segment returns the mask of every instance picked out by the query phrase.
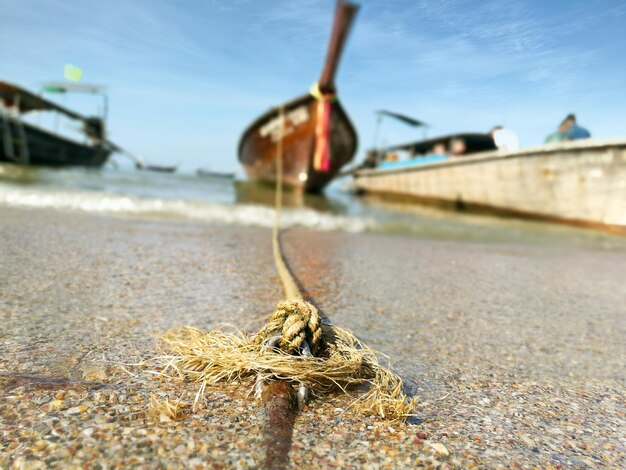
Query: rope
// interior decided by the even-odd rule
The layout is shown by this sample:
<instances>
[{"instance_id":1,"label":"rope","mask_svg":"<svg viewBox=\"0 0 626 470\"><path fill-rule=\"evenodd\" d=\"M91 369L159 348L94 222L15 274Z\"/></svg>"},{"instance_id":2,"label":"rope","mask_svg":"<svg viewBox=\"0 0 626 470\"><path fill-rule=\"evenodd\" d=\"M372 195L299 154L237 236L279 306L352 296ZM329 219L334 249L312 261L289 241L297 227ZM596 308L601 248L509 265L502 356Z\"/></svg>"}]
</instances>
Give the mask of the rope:
<instances>
[{"instance_id":1,"label":"rope","mask_svg":"<svg viewBox=\"0 0 626 470\"><path fill-rule=\"evenodd\" d=\"M178 377L191 379L202 384L196 396L196 402L200 399L207 385L215 385L226 382L240 382L253 381L257 384L278 378L298 385L298 402L305 403L308 390L319 397L337 390L346 393L349 387L368 387L350 407L366 414L400 420L413 415L418 397L408 398L404 392L401 378L380 364L375 352L348 331L333 325L322 325L318 311L312 304L304 300L301 291L286 264L281 250L279 237L282 202L284 109L280 107L280 133L277 147L276 214L272 238L275 264L287 298L276 306L276 310L262 329L257 334L229 333L220 328L204 331L187 327L170 332L161 338L169 354L161 357L167 364L160 374L173 370ZM297 358L293 355L308 355L305 340L315 357ZM267 347L271 345L280 349L268 355Z\"/></svg>"},{"instance_id":2,"label":"rope","mask_svg":"<svg viewBox=\"0 0 626 470\"><path fill-rule=\"evenodd\" d=\"M283 179L283 144L285 116L284 111L284 105L279 108L279 133L277 145L276 162L275 220L273 225L272 240L274 261L281 281L286 299L278 304L275 311L266 324L256 336L258 342L265 341L279 332L281 336L278 345L282 350L290 354L295 354L302 350L305 340L314 356L321 349L322 335L321 321L316 307L304 300L296 281L287 266L282 253L279 239L281 222Z\"/></svg>"},{"instance_id":3,"label":"rope","mask_svg":"<svg viewBox=\"0 0 626 470\"><path fill-rule=\"evenodd\" d=\"M283 164L283 148L284 126L284 105L279 108L279 133L277 145L276 162L276 180L275 203L275 217L272 236L273 254L276 267L281 280L286 298L303 298L296 281L287 267L282 254L279 240L279 236L281 221L282 199Z\"/></svg>"}]
</instances>

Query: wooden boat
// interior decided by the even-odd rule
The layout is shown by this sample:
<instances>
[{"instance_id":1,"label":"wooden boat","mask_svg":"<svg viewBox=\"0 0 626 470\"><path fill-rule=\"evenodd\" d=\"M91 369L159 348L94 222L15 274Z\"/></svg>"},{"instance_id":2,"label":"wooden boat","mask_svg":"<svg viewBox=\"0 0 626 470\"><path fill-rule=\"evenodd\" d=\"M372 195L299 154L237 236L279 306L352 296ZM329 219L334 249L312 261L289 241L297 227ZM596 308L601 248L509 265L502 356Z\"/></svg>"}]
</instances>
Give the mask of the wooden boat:
<instances>
[{"instance_id":1,"label":"wooden boat","mask_svg":"<svg viewBox=\"0 0 626 470\"><path fill-rule=\"evenodd\" d=\"M141 164L136 165L137 170L142 170L149 171L165 173L175 173L178 167L177 165L166 165L146 164Z\"/></svg>"},{"instance_id":2,"label":"wooden boat","mask_svg":"<svg viewBox=\"0 0 626 470\"><path fill-rule=\"evenodd\" d=\"M337 98L334 79L343 47L358 6L339 1L337 7L334 24L325 65L319 81L309 94L299 97L270 110L258 118L244 132L238 145L238 157L250 179L275 183L278 138L282 135L283 165L283 183L301 191L320 192L353 157L357 146L357 136L353 126Z\"/></svg>"},{"instance_id":3,"label":"wooden boat","mask_svg":"<svg viewBox=\"0 0 626 470\"><path fill-rule=\"evenodd\" d=\"M104 119L96 117L86 117L39 96L17 85L0 80L0 160L26 165L65 166L85 166L92 167L104 165L113 149L106 139ZM23 119L24 115L35 111L40 112L46 111L55 112L73 120L80 122L84 140L80 141L40 127Z\"/></svg>"},{"instance_id":4,"label":"wooden boat","mask_svg":"<svg viewBox=\"0 0 626 470\"><path fill-rule=\"evenodd\" d=\"M581 226L590 226L626 234L626 140L586 140L550 144L509 153L498 151L487 151L465 156L429 160L428 156L402 161L394 166L381 164L373 168L360 168L354 172L354 187L358 191L412 198L428 202L441 202L451 205L538 219L558 221Z\"/></svg>"}]
</instances>

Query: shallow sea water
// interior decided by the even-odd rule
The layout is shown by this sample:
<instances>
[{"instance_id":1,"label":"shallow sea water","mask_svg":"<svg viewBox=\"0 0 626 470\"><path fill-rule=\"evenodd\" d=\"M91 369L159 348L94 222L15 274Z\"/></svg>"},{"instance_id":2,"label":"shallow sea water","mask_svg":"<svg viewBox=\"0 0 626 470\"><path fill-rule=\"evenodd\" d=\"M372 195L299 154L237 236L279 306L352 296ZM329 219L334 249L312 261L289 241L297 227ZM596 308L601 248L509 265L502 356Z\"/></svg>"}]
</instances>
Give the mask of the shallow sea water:
<instances>
[{"instance_id":1,"label":"shallow sea water","mask_svg":"<svg viewBox=\"0 0 626 470\"><path fill-rule=\"evenodd\" d=\"M233 180L181 172L172 174L109 168L95 169L73 168L56 169L19 167L0 163L0 205L27 208L46 208L64 211L77 211L129 218L140 218L173 221L180 220L266 227L271 227L274 220L274 188L247 182L243 177ZM393 202L371 197L360 197L349 192L350 178L342 178L331 184L323 195L301 195L286 191L282 216L282 227L303 227L324 231L340 231L352 233L369 232L461 241L502 242L559 246L575 246L622 251L626 249L626 237L554 224L451 211L410 203Z\"/></svg>"}]
</instances>

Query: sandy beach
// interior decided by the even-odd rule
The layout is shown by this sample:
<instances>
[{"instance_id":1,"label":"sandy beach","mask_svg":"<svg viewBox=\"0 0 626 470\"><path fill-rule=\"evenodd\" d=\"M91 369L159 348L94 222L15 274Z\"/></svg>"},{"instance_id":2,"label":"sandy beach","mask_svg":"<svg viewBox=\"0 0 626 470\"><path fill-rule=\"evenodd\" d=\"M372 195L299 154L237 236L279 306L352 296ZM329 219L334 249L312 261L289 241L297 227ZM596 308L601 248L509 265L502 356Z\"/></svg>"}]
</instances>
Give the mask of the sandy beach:
<instances>
[{"instance_id":1,"label":"sandy beach","mask_svg":"<svg viewBox=\"0 0 626 470\"><path fill-rule=\"evenodd\" d=\"M416 420L411 423L393 423L352 413L347 397L313 401L296 420L290 456L290 468L413 468L419 465L447 468L626 468L625 378L626 374L626 252L599 249L433 240L419 237L324 232L293 228L283 234L285 256L306 293L334 323L347 328L390 359L393 369L405 379L408 389L419 397ZM254 468L261 463L258 407L245 389L208 390L196 412L189 408L198 386L153 376L145 368L132 365L155 356L157 337L172 327L187 325L208 329L226 321L251 332L259 328L282 294L273 262L269 229L187 222L136 220L39 209L2 209L0 219L0 468L105 468L137 466L144 468ZM147 415L151 397L180 403L181 421Z\"/></svg>"}]
</instances>

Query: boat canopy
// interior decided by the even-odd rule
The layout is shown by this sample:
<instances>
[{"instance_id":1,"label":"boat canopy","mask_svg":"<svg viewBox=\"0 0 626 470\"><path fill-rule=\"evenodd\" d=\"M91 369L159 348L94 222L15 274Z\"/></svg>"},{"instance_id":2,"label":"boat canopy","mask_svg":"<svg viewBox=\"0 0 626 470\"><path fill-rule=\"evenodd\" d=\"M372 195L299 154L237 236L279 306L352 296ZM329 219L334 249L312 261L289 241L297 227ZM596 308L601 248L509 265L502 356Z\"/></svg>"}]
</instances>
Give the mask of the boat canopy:
<instances>
[{"instance_id":1,"label":"boat canopy","mask_svg":"<svg viewBox=\"0 0 626 470\"><path fill-rule=\"evenodd\" d=\"M443 144L446 148L450 148L450 143L456 140L462 141L466 150L462 153L472 153L480 151L496 149L493 139L488 134L476 133L460 133L433 138L384 148L382 152L399 151L407 151L414 155L422 155L432 153L432 149L438 144Z\"/></svg>"},{"instance_id":2,"label":"boat canopy","mask_svg":"<svg viewBox=\"0 0 626 470\"><path fill-rule=\"evenodd\" d=\"M26 89L8 82L0 81L0 98L7 107L16 106L21 114L34 111L55 111L63 114L73 119L87 122L88 118L68 109L31 92Z\"/></svg>"},{"instance_id":3,"label":"boat canopy","mask_svg":"<svg viewBox=\"0 0 626 470\"><path fill-rule=\"evenodd\" d=\"M99 94L104 93L105 87L98 85L82 83L66 82L47 82L42 85L42 89L47 92L56 93L77 92L84 93Z\"/></svg>"}]
</instances>

